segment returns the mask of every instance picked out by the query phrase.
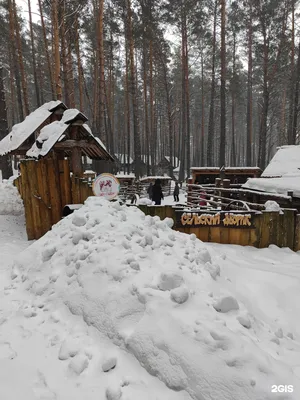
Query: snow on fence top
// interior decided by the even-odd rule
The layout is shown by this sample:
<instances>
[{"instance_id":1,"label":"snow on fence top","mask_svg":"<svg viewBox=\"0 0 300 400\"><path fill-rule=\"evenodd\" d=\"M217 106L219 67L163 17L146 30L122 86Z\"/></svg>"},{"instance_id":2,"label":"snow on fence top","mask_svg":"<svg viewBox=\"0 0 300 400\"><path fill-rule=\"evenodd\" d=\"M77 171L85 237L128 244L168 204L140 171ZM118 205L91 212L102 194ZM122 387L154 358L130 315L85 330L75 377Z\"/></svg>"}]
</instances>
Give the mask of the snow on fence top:
<instances>
[{"instance_id":1,"label":"snow on fence top","mask_svg":"<svg viewBox=\"0 0 300 400\"><path fill-rule=\"evenodd\" d=\"M287 146L283 146L279 148L267 167L264 171L261 176L262 178L271 177L282 177L286 175L290 176L294 176L296 175L300 177L300 146L294 145Z\"/></svg>"},{"instance_id":2,"label":"snow on fence top","mask_svg":"<svg viewBox=\"0 0 300 400\"><path fill-rule=\"evenodd\" d=\"M20 123L13 126L12 131L4 138L0 142L0 157L15 150L19 148L29 137L33 133L38 129L47 118L52 114L53 110L63 103L60 101L51 101L44 104L40 107L28 115L23 122Z\"/></svg>"},{"instance_id":3,"label":"snow on fence top","mask_svg":"<svg viewBox=\"0 0 300 400\"><path fill-rule=\"evenodd\" d=\"M225 171L245 171L250 170L254 171L259 170L259 167L225 167ZM215 171L220 171L220 168L218 167L191 167L190 170L197 171L204 171L208 170Z\"/></svg>"},{"instance_id":4,"label":"snow on fence top","mask_svg":"<svg viewBox=\"0 0 300 400\"><path fill-rule=\"evenodd\" d=\"M147 176L140 179L141 183L142 181L153 180L159 179L162 180L171 180L172 178L168 176Z\"/></svg>"}]
</instances>

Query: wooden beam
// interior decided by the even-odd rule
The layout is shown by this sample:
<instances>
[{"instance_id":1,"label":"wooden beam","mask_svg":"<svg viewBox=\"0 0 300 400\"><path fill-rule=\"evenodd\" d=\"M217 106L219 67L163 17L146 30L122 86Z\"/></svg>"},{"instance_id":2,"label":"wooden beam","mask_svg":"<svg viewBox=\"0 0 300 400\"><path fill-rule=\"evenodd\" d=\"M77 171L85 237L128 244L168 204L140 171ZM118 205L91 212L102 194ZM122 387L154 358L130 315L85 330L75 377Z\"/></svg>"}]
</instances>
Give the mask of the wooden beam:
<instances>
[{"instance_id":1,"label":"wooden beam","mask_svg":"<svg viewBox=\"0 0 300 400\"><path fill-rule=\"evenodd\" d=\"M69 139L61 142L57 142L54 147L55 151L57 148L57 150L74 149L72 148L78 147L82 148L82 149L91 147L94 144L91 142L89 142L85 140L78 140L80 141L74 140Z\"/></svg>"}]
</instances>

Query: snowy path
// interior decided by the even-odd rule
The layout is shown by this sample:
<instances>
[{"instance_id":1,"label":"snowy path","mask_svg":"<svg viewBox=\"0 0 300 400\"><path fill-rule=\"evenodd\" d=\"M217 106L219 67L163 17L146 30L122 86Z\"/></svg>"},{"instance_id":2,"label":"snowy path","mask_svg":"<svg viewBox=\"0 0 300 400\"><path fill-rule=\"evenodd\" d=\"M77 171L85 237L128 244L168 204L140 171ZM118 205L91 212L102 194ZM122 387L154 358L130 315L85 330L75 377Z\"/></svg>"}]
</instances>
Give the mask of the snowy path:
<instances>
[{"instance_id":1,"label":"snowy path","mask_svg":"<svg viewBox=\"0 0 300 400\"><path fill-rule=\"evenodd\" d=\"M167 388L164 383L149 374L132 355L115 345L105 335L101 335L94 327L88 326L82 318L71 314L69 310L62 302L51 301L52 293L48 296L34 296L27 287L18 286L11 278L12 264L21 252L29 246L26 235L23 216L0 216L0 400L105 400L119 400L120 387L124 393L122 400L151 400L158 399L157 393L165 400L192 400L187 393L175 393ZM114 369L114 374L102 373L105 364ZM114 360L123 367L114 367Z\"/></svg>"},{"instance_id":2,"label":"snowy path","mask_svg":"<svg viewBox=\"0 0 300 400\"><path fill-rule=\"evenodd\" d=\"M273 246L268 249L201 243L191 236L169 231L166 223L142 218L140 212L130 207L118 210L116 205L104 205L102 211L97 207L80 211L56 226L54 230L20 254L30 244L26 239L23 217L0 216L0 400L7 400L232 400L298 400L300 396L300 291L300 254ZM215 301L229 295L239 303L239 310L221 313L214 308ZM278 396L270 392L271 386L282 384L294 384L294 395ZM176 279L184 279L183 286L177 287ZM10 269L16 256L16 268Z\"/></svg>"},{"instance_id":3,"label":"snowy path","mask_svg":"<svg viewBox=\"0 0 300 400\"><path fill-rule=\"evenodd\" d=\"M16 216L8 215L10 216L0 215L0 278L0 290L2 291L5 285L10 279L9 272L9 268L15 256L19 254L22 251L31 243L27 241L25 227L25 223L24 216Z\"/></svg>"}]
</instances>

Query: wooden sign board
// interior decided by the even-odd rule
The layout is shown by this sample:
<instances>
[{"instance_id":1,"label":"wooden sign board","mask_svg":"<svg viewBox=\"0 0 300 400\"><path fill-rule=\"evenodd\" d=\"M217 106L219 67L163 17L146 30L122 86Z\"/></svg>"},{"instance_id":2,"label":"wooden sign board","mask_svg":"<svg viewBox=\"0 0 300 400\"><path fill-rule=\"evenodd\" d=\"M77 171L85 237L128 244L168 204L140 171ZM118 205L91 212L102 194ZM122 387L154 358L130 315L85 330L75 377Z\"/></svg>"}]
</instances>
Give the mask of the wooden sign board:
<instances>
[{"instance_id":1,"label":"wooden sign board","mask_svg":"<svg viewBox=\"0 0 300 400\"><path fill-rule=\"evenodd\" d=\"M218 212L188 211L176 211L176 227L192 227L196 228L207 227L213 227L236 228L240 229L242 228L255 229L255 212L243 212L245 211L238 212L222 211Z\"/></svg>"}]
</instances>

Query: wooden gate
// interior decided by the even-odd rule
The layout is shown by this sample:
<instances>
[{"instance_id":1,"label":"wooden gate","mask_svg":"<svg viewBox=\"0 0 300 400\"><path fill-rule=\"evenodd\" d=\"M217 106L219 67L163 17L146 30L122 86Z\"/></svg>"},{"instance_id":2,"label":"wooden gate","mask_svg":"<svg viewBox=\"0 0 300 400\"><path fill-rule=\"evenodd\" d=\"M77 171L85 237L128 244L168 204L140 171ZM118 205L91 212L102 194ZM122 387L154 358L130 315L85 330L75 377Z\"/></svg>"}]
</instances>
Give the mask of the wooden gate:
<instances>
[{"instance_id":1,"label":"wooden gate","mask_svg":"<svg viewBox=\"0 0 300 400\"><path fill-rule=\"evenodd\" d=\"M21 175L15 180L15 184L19 191L24 203L27 235L29 240L38 239L50 230L52 226L58 222L62 217L62 213L63 207L67 204L82 204L88 197L93 195L91 184L87 181L79 177L71 176L70 172L69 159L64 159L60 160L54 155L38 160L23 160L20 165Z\"/></svg>"}]
</instances>

